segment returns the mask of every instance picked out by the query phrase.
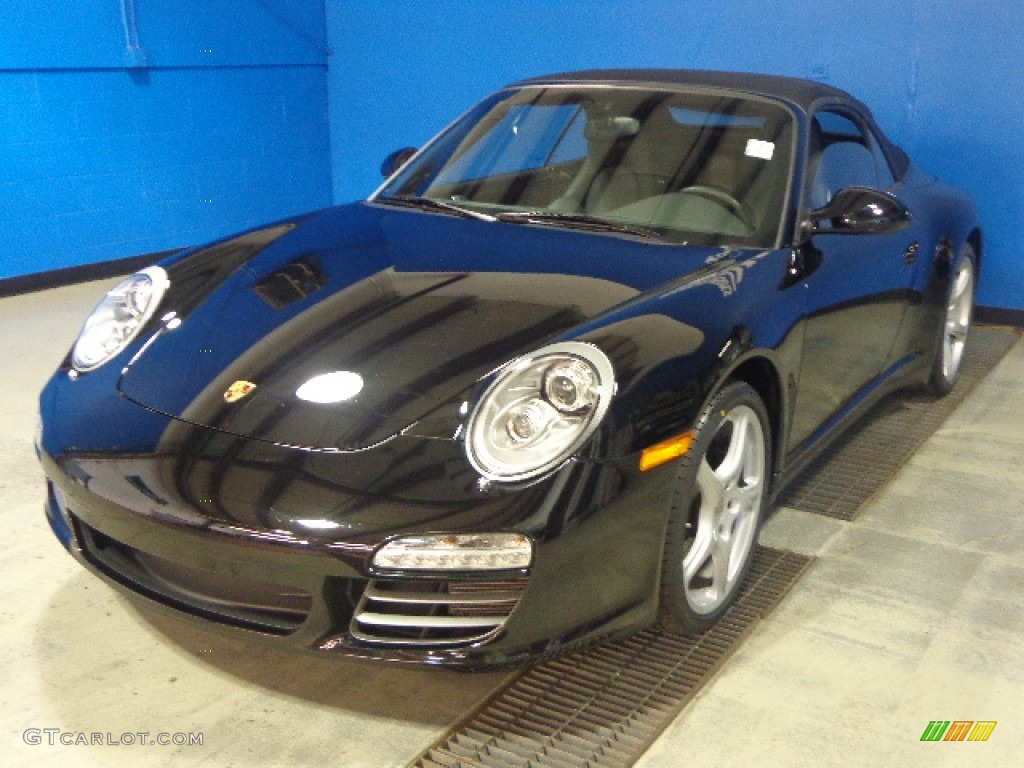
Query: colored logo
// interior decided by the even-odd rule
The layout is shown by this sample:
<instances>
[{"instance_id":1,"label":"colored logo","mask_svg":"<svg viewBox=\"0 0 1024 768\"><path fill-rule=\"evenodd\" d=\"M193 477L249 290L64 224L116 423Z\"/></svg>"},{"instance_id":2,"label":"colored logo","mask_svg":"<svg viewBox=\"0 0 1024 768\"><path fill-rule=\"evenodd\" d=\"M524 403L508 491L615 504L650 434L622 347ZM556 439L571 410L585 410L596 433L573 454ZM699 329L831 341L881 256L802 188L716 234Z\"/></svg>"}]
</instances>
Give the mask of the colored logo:
<instances>
[{"instance_id":1,"label":"colored logo","mask_svg":"<svg viewBox=\"0 0 1024 768\"><path fill-rule=\"evenodd\" d=\"M251 382L240 380L233 383L225 392L223 396L224 400L228 403L234 403L244 398L254 390L256 389L257 385Z\"/></svg>"},{"instance_id":2,"label":"colored logo","mask_svg":"<svg viewBox=\"0 0 1024 768\"><path fill-rule=\"evenodd\" d=\"M920 739L922 741L987 741L995 728L997 721L930 721Z\"/></svg>"}]
</instances>

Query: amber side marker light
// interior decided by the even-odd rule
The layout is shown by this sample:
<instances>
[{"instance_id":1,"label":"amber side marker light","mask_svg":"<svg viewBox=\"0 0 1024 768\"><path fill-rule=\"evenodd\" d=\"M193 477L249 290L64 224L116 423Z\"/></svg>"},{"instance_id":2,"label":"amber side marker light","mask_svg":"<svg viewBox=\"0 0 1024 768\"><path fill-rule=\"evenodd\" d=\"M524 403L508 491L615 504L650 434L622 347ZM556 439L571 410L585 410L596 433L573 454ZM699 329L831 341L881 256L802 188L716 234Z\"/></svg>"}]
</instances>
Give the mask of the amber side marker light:
<instances>
[{"instance_id":1,"label":"amber side marker light","mask_svg":"<svg viewBox=\"0 0 1024 768\"><path fill-rule=\"evenodd\" d=\"M640 458L639 467L640 471L647 471L683 455L688 451L694 438L694 432L690 431L651 446L643 450Z\"/></svg>"}]
</instances>

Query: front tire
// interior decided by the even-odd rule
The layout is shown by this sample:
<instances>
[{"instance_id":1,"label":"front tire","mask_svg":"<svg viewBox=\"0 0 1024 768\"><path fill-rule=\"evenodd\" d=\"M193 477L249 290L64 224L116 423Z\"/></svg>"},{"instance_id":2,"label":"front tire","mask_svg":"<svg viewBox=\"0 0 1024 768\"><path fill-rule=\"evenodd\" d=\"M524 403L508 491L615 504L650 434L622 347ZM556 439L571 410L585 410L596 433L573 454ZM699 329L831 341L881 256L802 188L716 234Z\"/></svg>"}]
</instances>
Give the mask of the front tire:
<instances>
[{"instance_id":1,"label":"front tire","mask_svg":"<svg viewBox=\"0 0 1024 768\"><path fill-rule=\"evenodd\" d=\"M971 324L974 303L976 258L973 247L966 243L954 263L951 273L945 309L940 328L927 389L934 395L943 396L951 391L959 378L964 354Z\"/></svg>"},{"instance_id":2,"label":"front tire","mask_svg":"<svg viewBox=\"0 0 1024 768\"><path fill-rule=\"evenodd\" d=\"M665 537L658 623L670 630L703 632L712 626L734 603L751 562L768 495L771 463L770 424L764 404L756 392L743 381L725 385L706 407L699 420L693 443L682 461Z\"/></svg>"}]
</instances>

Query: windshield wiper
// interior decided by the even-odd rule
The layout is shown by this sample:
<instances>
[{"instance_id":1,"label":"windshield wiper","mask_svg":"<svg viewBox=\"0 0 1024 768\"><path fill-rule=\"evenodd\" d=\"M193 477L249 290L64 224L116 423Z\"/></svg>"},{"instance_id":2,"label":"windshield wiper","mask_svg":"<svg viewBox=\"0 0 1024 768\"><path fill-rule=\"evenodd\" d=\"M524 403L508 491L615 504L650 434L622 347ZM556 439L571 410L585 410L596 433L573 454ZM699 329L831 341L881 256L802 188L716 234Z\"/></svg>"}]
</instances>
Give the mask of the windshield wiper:
<instances>
[{"instance_id":1,"label":"windshield wiper","mask_svg":"<svg viewBox=\"0 0 1024 768\"><path fill-rule=\"evenodd\" d=\"M551 211L538 210L536 211L515 211L505 212L497 215L497 220L504 222L514 222L558 225L587 230L613 232L632 235L649 239L663 240L663 236L654 230L635 225L594 217L588 215Z\"/></svg>"},{"instance_id":2,"label":"windshield wiper","mask_svg":"<svg viewBox=\"0 0 1024 768\"><path fill-rule=\"evenodd\" d=\"M375 198L375 202L438 211L469 218L492 222L497 220L495 216L457 205L453 203L426 197L407 195L383 197Z\"/></svg>"},{"instance_id":3,"label":"windshield wiper","mask_svg":"<svg viewBox=\"0 0 1024 768\"><path fill-rule=\"evenodd\" d=\"M580 214L544 210L522 211L507 211L496 215L492 215L443 200L411 195L392 196L375 198L375 202L393 205L432 210L489 222L501 221L505 222L563 226L570 228L626 234L649 239L663 240L664 238L656 231L639 226Z\"/></svg>"}]
</instances>

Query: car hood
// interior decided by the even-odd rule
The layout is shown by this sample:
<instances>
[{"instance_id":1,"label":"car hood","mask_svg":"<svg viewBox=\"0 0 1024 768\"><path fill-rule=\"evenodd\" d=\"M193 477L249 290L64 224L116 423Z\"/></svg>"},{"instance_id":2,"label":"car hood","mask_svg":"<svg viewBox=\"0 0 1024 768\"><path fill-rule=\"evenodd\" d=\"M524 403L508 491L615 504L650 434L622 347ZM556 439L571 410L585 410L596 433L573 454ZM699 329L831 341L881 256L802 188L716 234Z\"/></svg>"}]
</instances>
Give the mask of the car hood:
<instances>
[{"instance_id":1,"label":"car hood","mask_svg":"<svg viewBox=\"0 0 1024 768\"><path fill-rule=\"evenodd\" d=\"M313 450L358 451L388 439L440 409L450 409L452 421L466 393L488 372L660 284L701 267L716 250L665 245L609 235L576 232L529 225L469 220L363 203L340 207L253 233L187 255L167 266L172 285L159 314L174 318L153 335L124 370L119 385L122 394L141 405L184 421L244 436ZM337 385L326 396L347 396L334 402L311 402L302 385L315 380Z\"/></svg>"}]
</instances>

